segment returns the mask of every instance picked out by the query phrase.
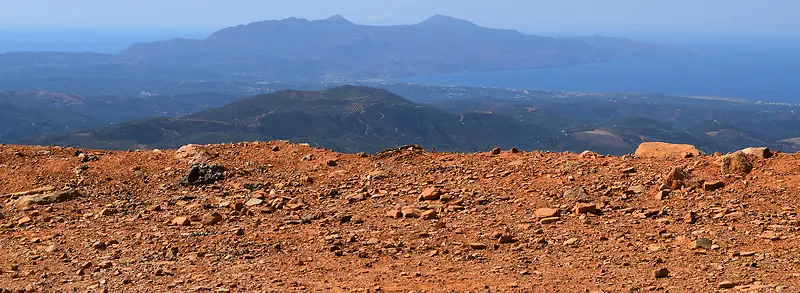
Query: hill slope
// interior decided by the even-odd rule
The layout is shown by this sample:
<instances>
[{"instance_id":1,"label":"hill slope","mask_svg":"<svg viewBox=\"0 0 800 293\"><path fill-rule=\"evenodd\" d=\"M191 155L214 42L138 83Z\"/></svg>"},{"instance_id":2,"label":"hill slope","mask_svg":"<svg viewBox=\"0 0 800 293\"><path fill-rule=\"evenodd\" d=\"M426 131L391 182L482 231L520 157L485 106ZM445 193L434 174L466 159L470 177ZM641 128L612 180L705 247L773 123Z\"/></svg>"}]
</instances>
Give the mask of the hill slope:
<instances>
[{"instance_id":1,"label":"hill slope","mask_svg":"<svg viewBox=\"0 0 800 293\"><path fill-rule=\"evenodd\" d=\"M209 93L156 96L86 96L52 92L35 91L31 92L0 92L0 143L16 142L25 137L33 137L48 134L64 134L84 130L104 127L114 123L118 123L146 117L161 116L179 116L222 105L233 100L234 96Z\"/></svg>"},{"instance_id":2,"label":"hill slope","mask_svg":"<svg viewBox=\"0 0 800 293\"><path fill-rule=\"evenodd\" d=\"M373 152L384 148L408 144L419 144L444 150L460 151L486 149L497 144L512 144L516 136L504 137L491 135L481 128L473 129L459 116L442 112L430 107L418 105L384 90L365 87L345 86L322 91L297 91L289 90L246 98L227 105L176 118L153 118L124 123L99 130L58 137L50 137L27 142L107 148L158 148L175 147L189 143L215 143L229 141L241 141L283 139L349 152L369 151ZM499 117L491 117L494 124L521 125L510 119Z\"/></svg>"},{"instance_id":3,"label":"hill slope","mask_svg":"<svg viewBox=\"0 0 800 293\"><path fill-rule=\"evenodd\" d=\"M795 195L800 184L800 154L781 154L768 159L752 159L754 169L748 174L726 174L714 162L719 158L707 155L684 159L582 156L577 154L532 152L489 154L434 153L404 150L390 155L359 156L279 142L265 142L199 146L194 151L216 155L218 180L199 186L181 185L189 170L185 152L172 150L127 152L9 145L0 146L0 234L1 292L106 290L110 292L421 292L435 289L450 292L612 292L653 291L707 292L738 285L738 291L797 292L800 253L797 243L800 201ZM703 181L722 182L713 188L701 188ZM661 193L660 185L686 186ZM668 182L671 172L684 180Z\"/></svg>"}]
</instances>

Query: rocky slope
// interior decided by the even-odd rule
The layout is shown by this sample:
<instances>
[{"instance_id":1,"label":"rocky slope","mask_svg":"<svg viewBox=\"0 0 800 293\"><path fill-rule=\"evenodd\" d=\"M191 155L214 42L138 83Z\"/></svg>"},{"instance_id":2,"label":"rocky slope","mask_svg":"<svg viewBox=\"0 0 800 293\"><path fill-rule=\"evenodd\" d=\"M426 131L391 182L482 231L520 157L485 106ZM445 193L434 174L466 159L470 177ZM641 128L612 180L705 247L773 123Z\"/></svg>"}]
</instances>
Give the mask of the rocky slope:
<instances>
[{"instance_id":1,"label":"rocky slope","mask_svg":"<svg viewBox=\"0 0 800 293\"><path fill-rule=\"evenodd\" d=\"M279 141L184 147L180 150L112 151L9 145L0 145L0 292L112 291L125 292L295 292L299 291L368 292L544 292L602 292L637 291L704 292L719 290L797 291L800 280L800 254L798 250L800 155L779 153L767 158L757 150L725 156L699 156L682 146L680 152L663 145L641 148L638 156L608 157L590 154L501 151L467 154L426 152L411 146L374 154L344 154Z\"/></svg>"}]
</instances>

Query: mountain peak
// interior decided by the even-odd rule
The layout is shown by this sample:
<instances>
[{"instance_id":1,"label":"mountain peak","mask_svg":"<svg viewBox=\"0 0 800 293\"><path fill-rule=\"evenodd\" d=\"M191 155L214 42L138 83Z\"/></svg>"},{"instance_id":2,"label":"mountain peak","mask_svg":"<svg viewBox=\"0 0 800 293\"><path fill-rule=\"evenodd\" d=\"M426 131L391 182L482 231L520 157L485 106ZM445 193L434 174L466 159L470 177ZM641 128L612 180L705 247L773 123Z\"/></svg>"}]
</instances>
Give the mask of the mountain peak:
<instances>
[{"instance_id":1,"label":"mountain peak","mask_svg":"<svg viewBox=\"0 0 800 293\"><path fill-rule=\"evenodd\" d=\"M323 21L331 23L353 24L353 23L344 17L340 15L334 15L332 16L327 18L321 21Z\"/></svg>"},{"instance_id":2,"label":"mountain peak","mask_svg":"<svg viewBox=\"0 0 800 293\"><path fill-rule=\"evenodd\" d=\"M431 26L438 27L461 28L473 28L478 26L473 23L469 21L443 15L435 15L421 22L416 25Z\"/></svg>"}]
</instances>

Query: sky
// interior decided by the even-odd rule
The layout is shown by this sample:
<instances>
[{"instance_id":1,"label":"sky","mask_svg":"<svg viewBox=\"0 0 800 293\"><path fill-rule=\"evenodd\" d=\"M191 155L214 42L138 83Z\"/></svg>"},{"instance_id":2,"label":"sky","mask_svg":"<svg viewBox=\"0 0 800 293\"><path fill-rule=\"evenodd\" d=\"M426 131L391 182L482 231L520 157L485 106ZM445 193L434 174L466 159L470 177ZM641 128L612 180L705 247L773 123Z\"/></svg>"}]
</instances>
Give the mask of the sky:
<instances>
[{"instance_id":1,"label":"sky","mask_svg":"<svg viewBox=\"0 0 800 293\"><path fill-rule=\"evenodd\" d=\"M593 33L616 32L693 33L800 34L800 0L18 0L0 0L0 27L47 28L220 28L257 21L292 17L319 19L338 14L356 23L380 25L417 23L432 15L439 14L470 20L479 25L490 27L515 29L525 32L570 32Z\"/></svg>"}]
</instances>

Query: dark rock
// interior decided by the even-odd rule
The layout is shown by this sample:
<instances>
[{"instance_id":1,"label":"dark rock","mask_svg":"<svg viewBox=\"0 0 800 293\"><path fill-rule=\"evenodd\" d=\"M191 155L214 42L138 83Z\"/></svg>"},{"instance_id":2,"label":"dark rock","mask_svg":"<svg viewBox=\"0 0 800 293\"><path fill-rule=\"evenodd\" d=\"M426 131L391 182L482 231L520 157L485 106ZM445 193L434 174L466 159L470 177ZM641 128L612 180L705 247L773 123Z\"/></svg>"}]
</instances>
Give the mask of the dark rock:
<instances>
[{"instance_id":1,"label":"dark rock","mask_svg":"<svg viewBox=\"0 0 800 293\"><path fill-rule=\"evenodd\" d=\"M202 164L196 164L190 167L187 174L179 184L186 186L190 186L210 184L220 180L223 180L225 176L224 172L224 168L221 164L215 163L211 164Z\"/></svg>"}]
</instances>

